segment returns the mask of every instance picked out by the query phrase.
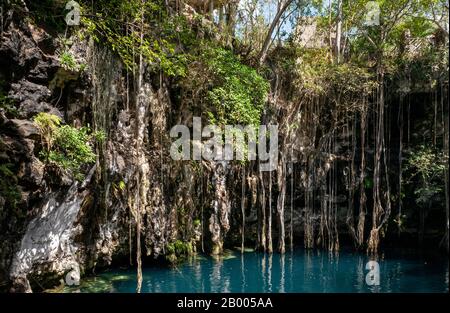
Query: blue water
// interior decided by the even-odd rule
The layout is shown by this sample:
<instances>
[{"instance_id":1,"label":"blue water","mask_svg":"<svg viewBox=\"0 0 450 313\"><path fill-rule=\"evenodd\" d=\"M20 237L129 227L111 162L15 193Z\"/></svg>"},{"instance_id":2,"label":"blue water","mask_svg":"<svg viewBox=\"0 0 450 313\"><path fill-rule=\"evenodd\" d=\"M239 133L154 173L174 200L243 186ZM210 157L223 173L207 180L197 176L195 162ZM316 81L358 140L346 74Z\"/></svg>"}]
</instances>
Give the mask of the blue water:
<instances>
[{"instance_id":1,"label":"blue water","mask_svg":"<svg viewBox=\"0 0 450 313\"><path fill-rule=\"evenodd\" d=\"M142 292L188 292L192 293L215 292L346 292L449 292L449 268L448 260L441 256L433 256L402 251L384 252L377 260L380 271L379 285L366 285L366 276L369 272L365 268L367 262L371 260L367 255L350 251L341 251L338 255L320 251L307 251L301 249L283 256L277 254L269 255L253 252L228 252L224 257L217 259L201 256L193 257L176 268L160 267L148 267L143 269L143 277ZM83 278L80 287L65 287L64 292L135 292L136 284L136 269L116 269L101 273L94 277Z\"/></svg>"}]
</instances>

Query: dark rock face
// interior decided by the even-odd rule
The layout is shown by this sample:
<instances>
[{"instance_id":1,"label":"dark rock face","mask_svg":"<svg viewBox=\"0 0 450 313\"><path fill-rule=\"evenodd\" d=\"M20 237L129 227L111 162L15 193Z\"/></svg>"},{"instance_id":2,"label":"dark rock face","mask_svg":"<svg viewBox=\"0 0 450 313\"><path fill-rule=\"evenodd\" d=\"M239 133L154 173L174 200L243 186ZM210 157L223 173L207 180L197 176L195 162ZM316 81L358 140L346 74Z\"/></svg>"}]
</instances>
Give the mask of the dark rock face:
<instances>
[{"instance_id":1,"label":"dark rock face","mask_svg":"<svg viewBox=\"0 0 450 313\"><path fill-rule=\"evenodd\" d=\"M93 267L103 254L107 255L107 264L112 258L111 239L114 229L104 230L90 238L86 234L97 228L108 228L107 226L92 225L91 216L87 218L86 210L92 209L92 196L93 190L88 187L95 172L94 167L83 184L74 181L69 177L55 177L51 167L46 166L37 156L40 149L40 133L32 119L38 112L46 112L65 117L55 106L63 90L49 88L60 67L55 51L56 43L45 31L27 22L15 12L9 11L6 15L6 21L0 42L0 76L7 85L3 86L16 109L15 114L0 109L0 157L2 165L5 164L6 178L11 186L7 194L0 195L0 286L9 286L9 290L15 292L30 292L57 284L68 272L79 273ZM109 223L109 228L116 228L116 224ZM46 53L41 50L45 45ZM97 240L103 244L96 244Z\"/></svg>"},{"instance_id":2,"label":"dark rock face","mask_svg":"<svg viewBox=\"0 0 450 313\"><path fill-rule=\"evenodd\" d=\"M3 164L8 164L14 189L18 196L13 199L0 194L0 285L12 292L29 292L51 287L70 277L78 277L96 267L107 266L115 259L130 253L130 227L134 227L129 210L128 193L138 189L141 195L141 210L145 224L147 254L162 255L168 239L167 231L174 223L169 223L164 205L164 196L161 184L154 178L160 175L155 171L150 175L152 159L159 159L159 155L150 156L146 149L148 145L147 125L151 122L164 124L164 107L149 83L142 91L142 109L138 115L134 115L134 109L124 108L123 80L120 63L112 53L87 42L77 42L72 45L71 52L88 65L88 70L80 75L60 67L56 51L57 43L43 30L27 22L16 12L9 11L0 43L0 76L8 85L2 86L17 111L13 114L0 108L0 158ZM37 157L41 147L41 136L32 118L39 112L52 113L75 125L90 124L96 129L104 131L109 136L104 146L100 147L98 165L88 171L84 182L76 182L70 177L63 175L50 165L46 165ZM134 182L136 155L141 159L141 182ZM120 181L130 185L129 190L119 190L116 184ZM159 121L149 121L149 112L159 108L160 112L152 112ZM138 123L140 133L136 139L135 127ZM138 151L134 148L137 140L142 144ZM155 143L161 138L155 134Z\"/></svg>"},{"instance_id":3,"label":"dark rock face","mask_svg":"<svg viewBox=\"0 0 450 313\"><path fill-rule=\"evenodd\" d=\"M12 119L8 121L10 125L6 125L6 127L10 127L15 129L17 131L18 135L22 137L23 138L31 138L35 140L39 138L40 134L38 129L35 124L31 121L28 120Z\"/></svg>"},{"instance_id":4,"label":"dark rock face","mask_svg":"<svg viewBox=\"0 0 450 313\"><path fill-rule=\"evenodd\" d=\"M0 287L13 292L39 291L76 278L119 260L134 258L136 241L136 220L140 215L143 250L142 255L155 258L166 255L167 244L181 238L194 250L202 231L212 238L212 248L219 254L226 234L230 228L230 205L225 185L225 169L214 179L210 169L199 175L192 164L173 163L168 150L162 148L169 143L169 121L180 121L188 115L184 112L173 112L168 83L145 72L141 89L134 91L117 57L108 49L91 41L81 41L73 35L70 51L77 61L86 65L86 71L76 72L60 66L56 41L42 29L28 22L16 12L9 11L6 15L5 24L0 41L0 76L7 84L1 87L12 101L16 112L10 112L0 107L0 161L9 166L5 170L12 189L8 195L0 194ZM76 127L89 124L94 130L105 132L106 140L96 145L97 161L94 167L82 169L86 175L85 181L79 182L38 158L42 147L41 136L32 118L39 112L48 112L61 117L65 123ZM205 203L205 220L211 216L213 227L209 228L193 220L193 212ZM205 190L208 180L217 185L210 194L206 193L202 203L195 195ZM207 206L211 204L215 211L209 215Z\"/></svg>"}]
</instances>

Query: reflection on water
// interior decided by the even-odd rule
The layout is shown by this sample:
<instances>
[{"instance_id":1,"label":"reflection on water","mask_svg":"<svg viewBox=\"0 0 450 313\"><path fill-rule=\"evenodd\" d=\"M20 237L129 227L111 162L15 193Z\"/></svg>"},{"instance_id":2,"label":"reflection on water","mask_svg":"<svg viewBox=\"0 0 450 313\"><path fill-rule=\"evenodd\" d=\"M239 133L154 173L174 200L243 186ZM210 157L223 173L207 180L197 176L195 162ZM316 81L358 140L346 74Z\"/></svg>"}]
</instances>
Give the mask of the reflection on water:
<instances>
[{"instance_id":1,"label":"reflection on water","mask_svg":"<svg viewBox=\"0 0 450 313\"><path fill-rule=\"evenodd\" d=\"M380 286L368 286L365 281L368 272L365 267L370 258L366 255L342 250L338 255L322 251L309 251L299 250L282 255L251 252L229 252L222 257L214 258L199 256L193 257L177 268L153 267L143 269L143 292L307 292L448 292L449 273L447 260L442 257L412 254L404 251L389 252L377 259L380 266ZM135 292L136 277L134 269L127 270L113 270L102 273L95 277L84 278L80 287L66 287L63 292Z\"/></svg>"},{"instance_id":2,"label":"reflection on water","mask_svg":"<svg viewBox=\"0 0 450 313\"><path fill-rule=\"evenodd\" d=\"M280 293L284 293L285 291L285 255L282 255L279 257L281 273L279 291Z\"/></svg>"}]
</instances>

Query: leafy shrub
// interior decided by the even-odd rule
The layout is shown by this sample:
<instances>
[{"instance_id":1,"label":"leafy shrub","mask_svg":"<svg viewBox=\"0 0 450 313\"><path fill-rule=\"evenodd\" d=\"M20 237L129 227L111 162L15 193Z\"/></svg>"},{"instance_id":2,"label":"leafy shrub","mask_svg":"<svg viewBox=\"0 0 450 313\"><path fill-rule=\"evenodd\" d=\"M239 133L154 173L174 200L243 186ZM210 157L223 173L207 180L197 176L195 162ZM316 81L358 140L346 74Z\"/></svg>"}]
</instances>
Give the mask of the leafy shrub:
<instances>
[{"instance_id":1,"label":"leafy shrub","mask_svg":"<svg viewBox=\"0 0 450 313\"><path fill-rule=\"evenodd\" d=\"M97 42L102 41L118 54L125 66L130 70L136 69L140 55L142 55L147 64L156 71L162 70L167 76L185 76L187 58L185 54L175 50L180 40L192 40L191 31L185 22L185 17L169 15L162 1L158 0L147 1L143 2L139 0L123 1L100 0L94 5L102 10L95 10L95 18L89 18L90 14L85 14L81 20L87 34ZM87 4L82 10L91 8L91 2L83 1ZM133 24L133 31L123 26ZM144 29L142 36L138 30Z\"/></svg>"},{"instance_id":2,"label":"leafy shrub","mask_svg":"<svg viewBox=\"0 0 450 313\"><path fill-rule=\"evenodd\" d=\"M5 202L4 207L14 209L18 206L17 205L21 198L21 196L17 186L17 179L16 175L12 171L13 164L7 163L9 164L0 164L0 196Z\"/></svg>"},{"instance_id":3,"label":"leafy shrub","mask_svg":"<svg viewBox=\"0 0 450 313\"><path fill-rule=\"evenodd\" d=\"M77 68L77 64L73 56L68 52L63 52L60 57L60 62L62 66L70 70L74 70Z\"/></svg>"},{"instance_id":4,"label":"leafy shrub","mask_svg":"<svg viewBox=\"0 0 450 313\"><path fill-rule=\"evenodd\" d=\"M184 242L181 240L177 240L167 245L167 255L174 255L177 257L181 257L191 255L193 251L191 242Z\"/></svg>"},{"instance_id":5,"label":"leafy shrub","mask_svg":"<svg viewBox=\"0 0 450 313\"><path fill-rule=\"evenodd\" d=\"M40 130L44 147L40 154L41 157L48 162L55 164L62 169L69 171L77 180L82 180L84 177L81 170L83 165L94 163L96 159L96 155L88 143L96 138L104 138L104 136L96 132L92 132L88 127L75 128L68 125L61 125L61 120L56 115L45 113L39 113L34 119Z\"/></svg>"},{"instance_id":6,"label":"leafy shrub","mask_svg":"<svg viewBox=\"0 0 450 313\"><path fill-rule=\"evenodd\" d=\"M67 70L74 72L80 72L84 70L87 64L79 63L69 51L64 51L60 56L60 60L61 66Z\"/></svg>"},{"instance_id":7,"label":"leafy shrub","mask_svg":"<svg viewBox=\"0 0 450 313\"><path fill-rule=\"evenodd\" d=\"M55 134L57 129L60 125L61 121L59 117L55 115L42 112L34 116L34 121L37 125L40 131L42 143L45 145L47 151L50 151L53 145L53 142L55 138Z\"/></svg>"},{"instance_id":8,"label":"leafy shrub","mask_svg":"<svg viewBox=\"0 0 450 313\"><path fill-rule=\"evenodd\" d=\"M268 82L256 72L256 70L241 63L237 57L230 51L220 48L205 48L202 57L213 80L213 87L208 93L207 97L212 105L214 111L211 119L214 124L223 125L229 124L230 125L238 124L247 125L259 125L262 111L266 101L269 87Z\"/></svg>"},{"instance_id":9,"label":"leafy shrub","mask_svg":"<svg viewBox=\"0 0 450 313\"><path fill-rule=\"evenodd\" d=\"M420 146L419 148L411 152L406 163L406 172L407 170L408 183L413 183L416 176L418 179L418 183L414 184L415 188L414 193L416 196L416 202L421 205L425 205L430 201L439 193L443 191L444 179L444 171L448 161L448 156L434 151L430 147Z\"/></svg>"}]
</instances>

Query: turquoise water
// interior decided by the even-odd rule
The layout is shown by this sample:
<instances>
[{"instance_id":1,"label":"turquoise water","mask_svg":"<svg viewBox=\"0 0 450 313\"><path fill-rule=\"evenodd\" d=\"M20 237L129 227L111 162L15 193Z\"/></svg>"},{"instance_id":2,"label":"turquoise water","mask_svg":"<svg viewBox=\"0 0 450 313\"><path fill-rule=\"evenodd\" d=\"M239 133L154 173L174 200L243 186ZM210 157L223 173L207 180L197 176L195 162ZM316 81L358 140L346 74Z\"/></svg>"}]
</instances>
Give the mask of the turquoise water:
<instances>
[{"instance_id":1,"label":"turquoise water","mask_svg":"<svg viewBox=\"0 0 450 313\"><path fill-rule=\"evenodd\" d=\"M162 267L149 267L143 269L143 277L142 292L188 292L192 293L211 292L373 292L449 292L449 276L448 261L442 256L433 256L402 251L385 252L379 258L380 279L378 287L366 285L366 275L370 272L364 268L370 259L367 255L344 250L337 255L321 251L306 251L301 249L283 256L277 254L269 255L253 252L229 252L219 260L210 257L196 256L175 268ZM134 292L136 287L136 269L116 269L101 273L94 277L83 278L80 287L65 287L64 292Z\"/></svg>"}]
</instances>

